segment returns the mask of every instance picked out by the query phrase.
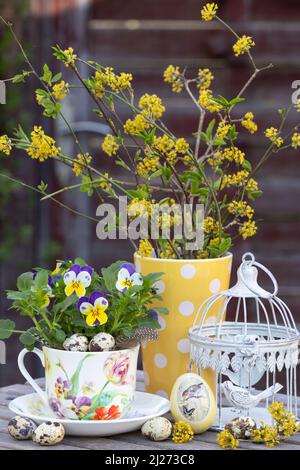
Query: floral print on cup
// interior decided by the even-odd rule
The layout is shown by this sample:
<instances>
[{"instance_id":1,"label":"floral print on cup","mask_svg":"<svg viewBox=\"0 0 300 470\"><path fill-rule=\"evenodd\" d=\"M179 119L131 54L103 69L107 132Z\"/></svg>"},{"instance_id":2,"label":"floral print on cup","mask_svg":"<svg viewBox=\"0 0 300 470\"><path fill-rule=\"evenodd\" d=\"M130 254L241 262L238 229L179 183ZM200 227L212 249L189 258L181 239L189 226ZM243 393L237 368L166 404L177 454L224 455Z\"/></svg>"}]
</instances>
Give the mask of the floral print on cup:
<instances>
[{"instance_id":1,"label":"floral print on cup","mask_svg":"<svg viewBox=\"0 0 300 470\"><path fill-rule=\"evenodd\" d=\"M61 418L85 420L113 420L122 417L130 408L134 397L135 371L130 368L133 358L136 362L137 350L115 351L104 356L91 353L85 353L81 355L76 368L72 368L72 373L68 373L69 367L64 363L63 358L55 361L55 366L53 359L49 357L49 353L45 354L50 369L54 374L51 389L47 388L49 406L55 414ZM89 380L89 374L93 378L93 380ZM94 368L99 364L99 369Z\"/></svg>"}]
</instances>

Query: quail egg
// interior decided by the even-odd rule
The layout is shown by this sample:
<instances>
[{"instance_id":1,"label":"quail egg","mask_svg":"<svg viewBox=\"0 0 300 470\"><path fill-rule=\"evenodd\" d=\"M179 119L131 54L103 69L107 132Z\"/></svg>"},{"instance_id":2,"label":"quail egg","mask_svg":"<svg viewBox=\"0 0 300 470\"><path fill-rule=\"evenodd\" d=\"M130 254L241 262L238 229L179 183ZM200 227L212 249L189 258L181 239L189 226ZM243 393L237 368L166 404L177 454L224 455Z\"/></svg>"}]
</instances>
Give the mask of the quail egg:
<instances>
[{"instance_id":1,"label":"quail egg","mask_svg":"<svg viewBox=\"0 0 300 470\"><path fill-rule=\"evenodd\" d=\"M141 431L143 436L153 441L162 441L167 439L171 436L172 430L172 426L171 422L167 419L163 417L157 417L149 420L143 425Z\"/></svg>"},{"instance_id":2,"label":"quail egg","mask_svg":"<svg viewBox=\"0 0 300 470\"><path fill-rule=\"evenodd\" d=\"M34 442L39 444L42 446L50 446L55 445L61 442L65 436L65 432L64 427L60 423L48 421L48 422L43 423L37 427L33 434L32 439Z\"/></svg>"},{"instance_id":3,"label":"quail egg","mask_svg":"<svg viewBox=\"0 0 300 470\"><path fill-rule=\"evenodd\" d=\"M99 333L92 338L89 344L89 349L91 352L95 352L100 351L98 352L104 351L108 351L113 349L115 345L115 340L112 335L111 335L107 333Z\"/></svg>"},{"instance_id":4,"label":"quail egg","mask_svg":"<svg viewBox=\"0 0 300 470\"><path fill-rule=\"evenodd\" d=\"M250 439L251 437L252 431L256 429L256 424L254 420L250 417L236 417L225 426L225 429L231 432L232 435L237 439Z\"/></svg>"},{"instance_id":5,"label":"quail egg","mask_svg":"<svg viewBox=\"0 0 300 470\"><path fill-rule=\"evenodd\" d=\"M86 352L88 349L89 341L87 337L81 334L77 333L66 339L63 344L64 349L68 351Z\"/></svg>"},{"instance_id":6,"label":"quail egg","mask_svg":"<svg viewBox=\"0 0 300 470\"><path fill-rule=\"evenodd\" d=\"M19 416L15 416L9 421L8 426L8 433L15 439L20 440L24 440L31 439L32 436L36 428L36 427L35 423L31 420L27 418Z\"/></svg>"}]
</instances>

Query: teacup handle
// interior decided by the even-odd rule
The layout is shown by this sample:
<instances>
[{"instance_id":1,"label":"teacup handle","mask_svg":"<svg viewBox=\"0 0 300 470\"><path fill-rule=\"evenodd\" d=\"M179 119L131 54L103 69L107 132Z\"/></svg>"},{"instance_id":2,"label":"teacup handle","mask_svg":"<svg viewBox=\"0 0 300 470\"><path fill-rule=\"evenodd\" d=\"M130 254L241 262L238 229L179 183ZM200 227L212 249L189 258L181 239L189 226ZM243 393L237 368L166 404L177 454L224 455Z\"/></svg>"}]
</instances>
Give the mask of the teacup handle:
<instances>
[{"instance_id":1,"label":"teacup handle","mask_svg":"<svg viewBox=\"0 0 300 470\"><path fill-rule=\"evenodd\" d=\"M44 368L44 355L42 351L36 348L35 348L31 351L26 350L28 349L24 349L19 353L18 360L18 366L20 371L24 377L42 399L45 404L48 405L48 399L46 394L39 386L36 382L31 376L27 370L24 364L24 358L27 353L32 352L36 354L40 359L42 363L42 364Z\"/></svg>"}]
</instances>

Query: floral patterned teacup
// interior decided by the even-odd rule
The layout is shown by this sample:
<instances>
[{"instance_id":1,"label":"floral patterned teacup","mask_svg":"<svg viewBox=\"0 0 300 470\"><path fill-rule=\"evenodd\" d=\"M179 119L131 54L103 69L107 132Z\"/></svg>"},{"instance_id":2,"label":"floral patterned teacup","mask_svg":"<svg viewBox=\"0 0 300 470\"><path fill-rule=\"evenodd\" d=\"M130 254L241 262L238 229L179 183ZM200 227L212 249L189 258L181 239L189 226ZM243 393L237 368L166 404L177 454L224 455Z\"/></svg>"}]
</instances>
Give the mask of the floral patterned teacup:
<instances>
[{"instance_id":1,"label":"floral patterned teacup","mask_svg":"<svg viewBox=\"0 0 300 470\"><path fill-rule=\"evenodd\" d=\"M24 377L32 386L46 404L48 404L57 417L78 420L111 420L123 417L128 413L134 400L136 383L136 372L139 347L118 351L100 352L71 352L44 347L42 351L36 348L32 351L39 356L45 368L46 388L45 393L29 374L24 365L24 356L29 352L25 349L20 352L18 359L19 368Z\"/></svg>"}]
</instances>

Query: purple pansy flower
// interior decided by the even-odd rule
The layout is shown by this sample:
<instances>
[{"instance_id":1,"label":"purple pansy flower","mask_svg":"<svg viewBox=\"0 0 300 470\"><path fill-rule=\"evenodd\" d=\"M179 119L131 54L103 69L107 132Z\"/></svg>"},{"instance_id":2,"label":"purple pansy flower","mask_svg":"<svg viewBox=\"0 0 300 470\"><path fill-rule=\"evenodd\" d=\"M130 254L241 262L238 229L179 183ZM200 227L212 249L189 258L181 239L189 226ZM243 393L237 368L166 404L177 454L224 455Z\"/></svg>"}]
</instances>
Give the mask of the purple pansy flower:
<instances>
[{"instance_id":1,"label":"purple pansy flower","mask_svg":"<svg viewBox=\"0 0 300 470\"><path fill-rule=\"evenodd\" d=\"M66 296L72 296L70 295L75 294L80 298L84 296L86 292L86 288L91 285L93 270L91 267L87 266L82 267L79 265L75 264L65 273L63 279L66 286L65 291Z\"/></svg>"},{"instance_id":2,"label":"purple pansy flower","mask_svg":"<svg viewBox=\"0 0 300 470\"><path fill-rule=\"evenodd\" d=\"M157 322L158 320L158 313L154 310L150 310L149 312L148 310L147 316L150 317L154 318Z\"/></svg>"},{"instance_id":3,"label":"purple pansy flower","mask_svg":"<svg viewBox=\"0 0 300 470\"><path fill-rule=\"evenodd\" d=\"M108 300L104 296L103 292L94 292L88 297L81 297L78 302L78 308L81 313L86 316L86 321L87 325L92 326L102 325L106 323L109 318L105 312L108 306Z\"/></svg>"},{"instance_id":4,"label":"purple pansy flower","mask_svg":"<svg viewBox=\"0 0 300 470\"><path fill-rule=\"evenodd\" d=\"M125 263L123 264L122 264L120 269L118 273L118 278L116 284L116 289L123 292L127 290L129 288L135 285L142 285L143 283L143 279L141 275L142 274L137 273L133 265L129 263Z\"/></svg>"},{"instance_id":5,"label":"purple pansy flower","mask_svg":"<svg viewBox=\"0 0 300 470\"><path fill-rule=\"evenodd\" d=\"M83 397L74 398L73 403L70 408L78 417L81 417L88 413L92 403L90 398L85 396L81 396Z\"/></svg>"},{"instance_id":6,"label":"purple pansy flower","mask_svg":"<svg viewBox=\"0 0 300 470\"><path fill-rule=\"evenodd\" d=\"M57 398L60 398L64 397L65 398L72 387L72 385L68 380L64 380L60 377L58 377L55 384L55 391Z\"/></svg>"}]
</instances>

